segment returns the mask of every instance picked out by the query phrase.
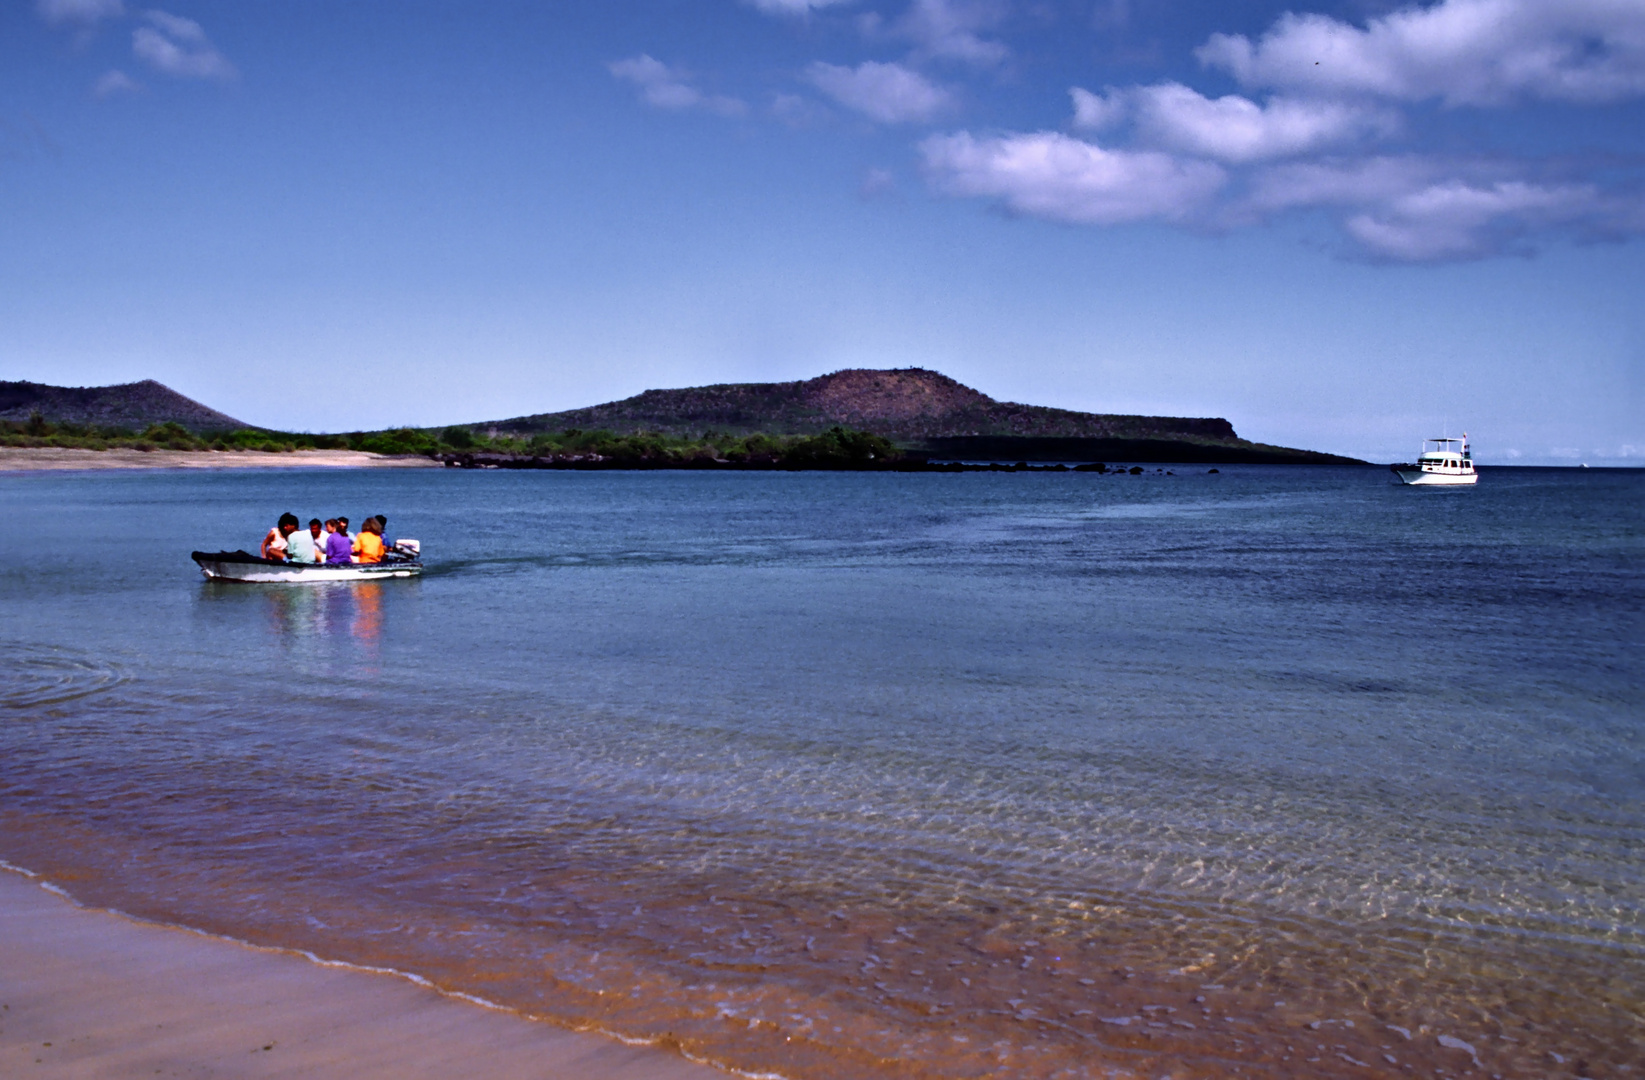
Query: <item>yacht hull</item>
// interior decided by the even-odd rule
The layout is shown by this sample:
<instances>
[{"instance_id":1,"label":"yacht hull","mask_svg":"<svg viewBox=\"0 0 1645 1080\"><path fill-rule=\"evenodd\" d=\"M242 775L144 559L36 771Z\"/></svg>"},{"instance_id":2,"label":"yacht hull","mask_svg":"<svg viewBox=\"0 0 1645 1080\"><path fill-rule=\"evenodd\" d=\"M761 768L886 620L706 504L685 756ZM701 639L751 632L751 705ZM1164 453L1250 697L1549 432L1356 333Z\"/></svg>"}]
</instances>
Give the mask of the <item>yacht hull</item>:
<instances>
[{"instance_id":1,"label":"yacht hull","mask_svg":"<svg viewBox=\"0 0 1645 1080\"><path fill-rule=\"evenodd\" d=\"M1470 485L1477 483L1478 475L1476 471L1450 473L1423 470L1414 466L1392 466L1391 470L1404 484L1414 486L1447 486Z\"/></svg>"}]
</instances>

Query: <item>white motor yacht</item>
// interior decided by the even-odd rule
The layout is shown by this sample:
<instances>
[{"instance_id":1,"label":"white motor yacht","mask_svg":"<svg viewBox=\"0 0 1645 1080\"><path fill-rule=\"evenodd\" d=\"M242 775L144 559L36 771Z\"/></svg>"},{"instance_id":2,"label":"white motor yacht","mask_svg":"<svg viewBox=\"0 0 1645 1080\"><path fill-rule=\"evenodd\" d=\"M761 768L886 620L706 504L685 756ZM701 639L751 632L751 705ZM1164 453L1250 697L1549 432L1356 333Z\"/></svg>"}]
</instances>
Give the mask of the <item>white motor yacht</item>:
<instances>
[{"instance_id":1,"label":"white motor yacht","mask_svg":"<svg viewBox=\"0 0 1645 1080\"><path fill-rule=\"evenodd\" d=\"M1461 438L1444 437L1425 440L1417 462L1390 465L1390 469L1407 485L1427 486L1471 485L1476 483L1478 478L1465 433Z\"/></svg>"}]
</instances>

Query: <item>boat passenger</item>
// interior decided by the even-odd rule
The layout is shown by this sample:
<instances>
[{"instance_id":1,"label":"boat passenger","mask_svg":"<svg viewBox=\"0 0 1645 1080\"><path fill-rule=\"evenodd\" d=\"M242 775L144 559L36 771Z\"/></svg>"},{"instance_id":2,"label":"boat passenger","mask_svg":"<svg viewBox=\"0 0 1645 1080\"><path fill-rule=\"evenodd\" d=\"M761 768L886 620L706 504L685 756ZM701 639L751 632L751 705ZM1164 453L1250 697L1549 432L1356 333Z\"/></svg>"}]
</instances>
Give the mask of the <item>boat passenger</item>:
<instances>
[{"instance_id":1,"label":"boat passenger","mask_svg":"<svg viewBox=\"0 0 1645 1080\"><path fill-rule=\"evenodd\" d=\"M316 560L316 547L314 535L320 531L320 522L312 520L308 529L295 528L287 538L287 550L286 557L289 562L303 564L313 564Z\"/></svg>"},{"instance_id":2,"label":"boat passenger","mask_svg":"<svg viewBox=\"0 0 1645 1080\"><path fill-rule=\"evenodd\" d=\"M326 544L326 564L344 564L352 562L352 541L347 531L348 519L340 516L336 521L335 530L328 536Z\"/></svg>"},{"instance_id":3,"label":"boat passenger","mask_svg":"<svg viewBox=\"0 0 1645 1080\"><path fill-rule=\"evenodd\" d=\"M264 538L261 545L260 552L263 558L282 562L287 558L288 538L298 527L299 523L294 514L288 512L281 515L276 525Z\"/></svg>"},{"instance_id":4,"label":"boat passenger","mask_svg":"<svg viewBox=\"0 0 1645 1080\"><path fill-rule=\"evenodd\" d=\"M325 534L324 523L319 519L311 519L309 526L309 533L312 539L315 551L314 562L323 562L325 555Z\"/></svg>"},{"instance_id":5,"label":"boat passenger","mask_svg":"<svg viewBox=\"0 0 1645 1080\"><path fill-rule=\"evenodd\" d=\"M382 562L385 550L378 519L370 516L363 524L352 546L354 561L363 564L376 564Z\"/></svg>"}]
</instances>

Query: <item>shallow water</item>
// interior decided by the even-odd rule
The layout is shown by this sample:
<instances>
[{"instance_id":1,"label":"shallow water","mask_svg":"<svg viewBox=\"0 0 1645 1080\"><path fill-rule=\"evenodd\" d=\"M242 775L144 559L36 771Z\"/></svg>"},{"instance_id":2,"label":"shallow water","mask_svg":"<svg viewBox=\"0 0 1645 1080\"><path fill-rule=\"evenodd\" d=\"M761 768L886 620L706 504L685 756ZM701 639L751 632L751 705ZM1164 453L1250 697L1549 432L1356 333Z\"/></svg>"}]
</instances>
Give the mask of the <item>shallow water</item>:
<instances>
[{"instance_id":1,"label":"shallow water","mask_svg":"<svg viewBox=\"0 0 1645 1080\"><path fill-rule=\"evenodd\" d=\"M665 1043L736 1068L795 1076L1637 1075L1645 1055L1645 729L1640 658L1645 472L1494 469L1471 491L1404 490L1376 470L1254 467L1140 476L283 472L10 475L0 480L0 856L43 872L90 902L364 964L395 966L536 1015ZM191 548L252 547L278 511L388 515L391 535L421 538L430 569L421 580L303 588L207 584L186 559Z\"/></svg>"}]
</instances>

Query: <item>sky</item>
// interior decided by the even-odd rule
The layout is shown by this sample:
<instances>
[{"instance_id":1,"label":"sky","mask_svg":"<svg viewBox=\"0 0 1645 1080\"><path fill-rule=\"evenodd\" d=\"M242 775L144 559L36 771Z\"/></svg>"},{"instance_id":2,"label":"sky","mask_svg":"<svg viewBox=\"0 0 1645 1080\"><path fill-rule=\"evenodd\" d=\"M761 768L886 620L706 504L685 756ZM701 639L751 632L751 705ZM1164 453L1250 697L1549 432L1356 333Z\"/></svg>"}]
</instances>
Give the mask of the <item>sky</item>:
<instances>
[{"instance_id":1,"label":"sky","mask_svg":"<svg viewBox=\"0 0 1645 1080\"><path fill-rule=\"evenodd\" d=\"M1243 437L1388 461L1409 459L1423 437L1467 431L1486 464L1645 464L1645 0L1440 0L1436 3L1227 0L603 0L599 3L423 2L0 0L0 378L88 386L152 378L252 424L287 430L329 431L468 422L591 405L653 388L801 379L848 367L930 367L1002 400L1101 412L1227 417Z\"/></svg>"}]
</instances>

